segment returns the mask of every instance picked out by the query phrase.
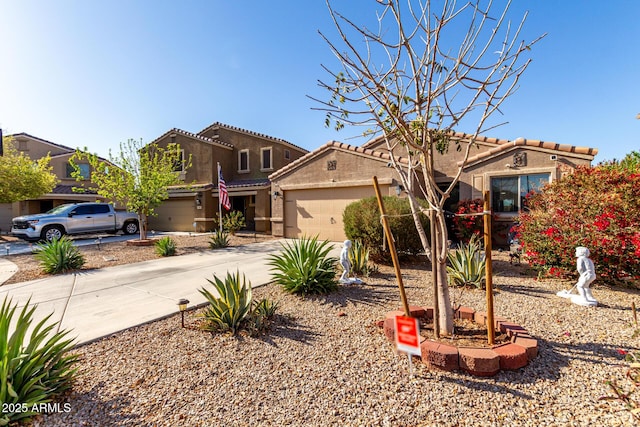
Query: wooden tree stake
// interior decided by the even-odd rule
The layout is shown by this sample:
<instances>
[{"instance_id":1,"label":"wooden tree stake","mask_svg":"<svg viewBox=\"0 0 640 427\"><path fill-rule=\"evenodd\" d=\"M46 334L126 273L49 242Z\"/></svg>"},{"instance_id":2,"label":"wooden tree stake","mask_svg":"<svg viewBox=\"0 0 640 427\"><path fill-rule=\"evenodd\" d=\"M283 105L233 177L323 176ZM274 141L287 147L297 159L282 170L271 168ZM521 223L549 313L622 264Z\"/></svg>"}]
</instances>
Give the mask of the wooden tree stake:
<instances>
[{"instance_id":1,"label":"wooden tree stake","mask_svg":"<svg viewBox=\"0 0 640 427\"><path fill-rule=\"evenodd\" d=\"M488 345L493 345L495 341L493 296L492 275L492 260L491 253L492 249L491 232L492 232L491 225L490 202L490 193L487 191L484 192L484 232L485 254L486 265L485 269L486 279L486 293L487 315L486 321L487 325L488 341Z\"/></svg>"},{"instance_id":2,"label":"wooden tree stake","mask_svg":"<svg viewBox=\"0 0 640 427\"><path fill-rule=\"evenodd\" d=\"M389 226L377 178L375 175L373 178L373 183L376 194L380 212L381 214L383 228L386 236L394 267L404 311L406 316L410 317L410 311L403 283L394 239Z\"/></svg>"}]
</instances>

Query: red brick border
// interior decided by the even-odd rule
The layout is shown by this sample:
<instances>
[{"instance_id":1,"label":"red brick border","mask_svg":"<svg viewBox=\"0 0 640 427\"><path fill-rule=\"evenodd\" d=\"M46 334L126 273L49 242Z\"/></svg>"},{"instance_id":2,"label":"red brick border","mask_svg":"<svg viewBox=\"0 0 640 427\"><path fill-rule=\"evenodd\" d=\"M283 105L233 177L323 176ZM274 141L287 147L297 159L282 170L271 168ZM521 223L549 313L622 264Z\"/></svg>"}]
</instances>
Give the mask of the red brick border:
<instances>
[{"instance_id":1,"label":"red brick border","mask_svg":"<svg viewBox=\"0 0 640 427\"><path fill-rule=\"evenodd\" d=\"M531 336L525 328L496 315L494 323L495 329L508 335L512 342L488 348L479 348L459 347L427 339L423 340L421 344L422 361L429 367L449 371L461 369L473 375L480 376L494 376L501 370L515 370L525 367L538 353L538 347L537 340ZM468 307L459 307L454 313L455 318L469 319L481 324L486 324L486 313L478 312ZM395 315L404 315L402 309L387 313L386 319L377 323L384 329L388 341L395 342L394 319ZM426 307L410 306L411 316L433 319L433 307Z\"/></svg>"}]
</instances>

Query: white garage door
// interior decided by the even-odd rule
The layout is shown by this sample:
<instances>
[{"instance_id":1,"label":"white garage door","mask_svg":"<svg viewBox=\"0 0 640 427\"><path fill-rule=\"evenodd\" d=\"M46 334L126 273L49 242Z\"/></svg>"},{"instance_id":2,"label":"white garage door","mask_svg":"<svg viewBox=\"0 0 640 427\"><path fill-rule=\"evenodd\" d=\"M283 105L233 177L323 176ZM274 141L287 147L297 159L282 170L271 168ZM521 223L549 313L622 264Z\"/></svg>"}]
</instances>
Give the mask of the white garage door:
<instances>
[{"instance_id":1,"label":"white garage door","mask_svg":"<svg viewBox=\"0 0 640 427\"><path fill-rule=\"evenodd\" d=\"M318 235L319 239L340 242L346 239L344 232L342 217L345 207L352 202L376 195L373 186L357 186L359 187L315 189L295 190L288 190L284 192L285 206L284 224L285 228L285 238L299 238L303 236L312 237ZM381 190L383 195L388 193L388 186L383 186Z\"/></svg>"}]
</instances>

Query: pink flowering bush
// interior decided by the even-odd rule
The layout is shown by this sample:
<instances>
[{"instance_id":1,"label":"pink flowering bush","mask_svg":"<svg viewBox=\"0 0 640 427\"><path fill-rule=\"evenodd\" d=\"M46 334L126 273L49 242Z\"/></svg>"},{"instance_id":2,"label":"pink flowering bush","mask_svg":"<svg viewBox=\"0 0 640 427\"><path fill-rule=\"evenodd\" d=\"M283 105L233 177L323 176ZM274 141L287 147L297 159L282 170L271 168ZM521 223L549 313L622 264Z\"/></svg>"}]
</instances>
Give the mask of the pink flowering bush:
<instances>
[{"instance_id":1,"label":"pink flowering bush","mask_svg":"<svg viewBox=\"0 0 640 427\"><path fill-rule=\"evenodd\" d=\"M575 274L575 246L589 247L599 278L608 283L640 279L640 183L640 173L633 169L607 166L578 167L574 173L545 187L540 193L528 197L529 212L520 215L518 233L526 257L531 265L539 271L561 277L567 277Z\"/></svg>"}]
</instances>

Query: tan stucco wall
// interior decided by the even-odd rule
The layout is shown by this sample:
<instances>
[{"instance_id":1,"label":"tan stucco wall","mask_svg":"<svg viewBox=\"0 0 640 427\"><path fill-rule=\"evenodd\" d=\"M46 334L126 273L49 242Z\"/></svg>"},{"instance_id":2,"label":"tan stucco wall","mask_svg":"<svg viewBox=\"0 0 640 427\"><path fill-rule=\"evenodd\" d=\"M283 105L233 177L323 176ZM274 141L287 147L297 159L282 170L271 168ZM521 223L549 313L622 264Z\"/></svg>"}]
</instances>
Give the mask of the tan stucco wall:
<instances>
[{"instance_id":1,"label":"tan stucco wall","mask_svg":"<svg viewBox=\"0 0 640 427\"><path fill-rule=\"evenodd\" d=\"M372 176L377 176L383 190L383 195L394 195L399 179L395 169L387 167L387 161L373 158L349 151L337 150L327 150L294 170L282 176L274 178L272 182L272 192L278 192L278 197L272 201L272 235L277 236L284 236L287 220L284 207L285 200L289 200L287 194L296 190L317 189L323 189L318 193L323 193L322 197L327 197L325 189L334 189L338 191L350 187L373 188ZM324 212L330 216L340 220L338 225L341 226L342 212ZM335 170L328 170L328 162L335 162ZM361 198L368 197L373 193L364 191ZM349 192L349 197L354 196Z\"/></svg>"}]
</instances>

